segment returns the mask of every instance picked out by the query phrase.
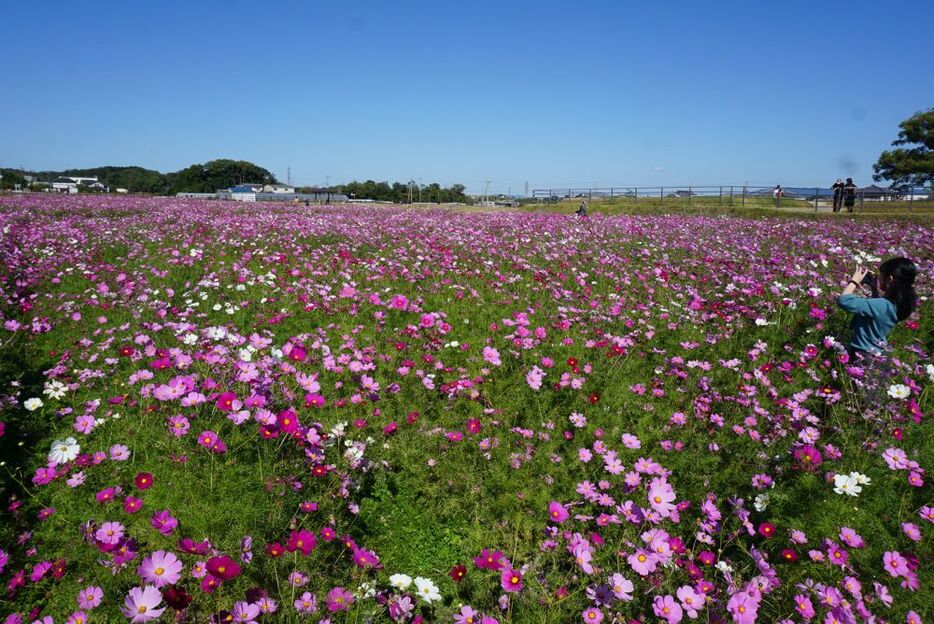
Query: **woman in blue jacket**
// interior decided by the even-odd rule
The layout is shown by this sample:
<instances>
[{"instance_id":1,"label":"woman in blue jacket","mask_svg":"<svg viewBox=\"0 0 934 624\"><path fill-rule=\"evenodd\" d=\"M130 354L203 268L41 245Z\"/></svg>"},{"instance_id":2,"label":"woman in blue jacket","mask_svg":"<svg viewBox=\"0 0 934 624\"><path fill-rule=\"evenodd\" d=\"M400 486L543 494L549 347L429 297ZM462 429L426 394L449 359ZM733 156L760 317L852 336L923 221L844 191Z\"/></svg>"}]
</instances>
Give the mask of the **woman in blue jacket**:
<instances>
[{"instance_id":1,"label":"woman in blue jacket","mask_svg":"<svg viewBox=\"0 0 934 624\"><path fill-rule=\"evenodd\" d=\"M878 280L865 268L859 266L837 300L840 307L854 315L851 325L852 337L848 347L849 356L881 353L885 346L888 334L897 323L908 318L916 307L916 296L914 285L917 269L913 262L907 258L897 256L880 264ZM872 289L872 297L864 297L853 294L864 285Z\"/></svg>"}]
</instances>

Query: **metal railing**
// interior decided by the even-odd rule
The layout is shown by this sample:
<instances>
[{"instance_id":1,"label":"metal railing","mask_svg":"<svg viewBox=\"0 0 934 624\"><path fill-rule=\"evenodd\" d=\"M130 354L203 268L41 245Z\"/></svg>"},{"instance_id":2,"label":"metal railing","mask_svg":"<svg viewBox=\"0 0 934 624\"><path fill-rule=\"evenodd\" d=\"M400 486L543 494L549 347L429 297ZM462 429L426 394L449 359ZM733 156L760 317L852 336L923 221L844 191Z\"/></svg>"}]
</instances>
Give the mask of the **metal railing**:
<instances>
[{"instance_id":1,"label":"metal railing","mask_svg":"<svg viewBox=\"0 0 934 624\"><path fill-rule=\"evenodd\" d=\"M796 186L783 187L765 186L733 185L701 186L687 185L681 186L634 187L621 186L592 188L539 188L531 191L531 197L545 203L573 202L577 200L618 199L623 202L628 199L641 204L675 204L689 207L696 203L703 206L738 207L754 206L763 207L794 207L813 206L815 213L821 208L844 211L862 211L867 203L889 202L893 201L907 202L910 212L912 203L921 202L932 204L934 197L917 190L901 193L891 190L872 187L855 189L848 198L846 193L842 192L836 198L831 188Z\"/></svg>"}]
</instances>

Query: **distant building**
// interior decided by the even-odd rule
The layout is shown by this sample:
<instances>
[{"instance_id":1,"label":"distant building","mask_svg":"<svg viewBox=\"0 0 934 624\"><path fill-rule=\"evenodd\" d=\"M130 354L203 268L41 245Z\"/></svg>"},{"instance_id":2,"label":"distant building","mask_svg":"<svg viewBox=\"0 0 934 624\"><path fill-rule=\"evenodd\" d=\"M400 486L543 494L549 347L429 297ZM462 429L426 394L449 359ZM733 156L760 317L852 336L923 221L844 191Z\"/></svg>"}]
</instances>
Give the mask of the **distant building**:
<instances>
[{"instance_id":1,"label":"distant building","mask_svg":"<svg viewBox=\"0 0 934 624\"><path fill-rule=\"evenodd\" d=\"M865 201L883 201L895 199L896 193L894 190L883 188L876 185L871 185L858 189L858 194L860 194Z\"/></svg>"},{"instance_id":2,"label":"distant building","mask_svg":"<svg viewBox=\"0 0 934 624\"><path fill-rule=\"evenodd\" d=\"M244 192L250 192L255 193L262 192L264 188L264 184L260 183L241 183L229 189L230 193Z\"/></svg>"},{"instance_id":3,"label":"distant building","mask_svg":"<svg viewBox=\"0 0 934 624\"><path fill-rule=\"evenodd\" d=\"M104 191L108 188L95 177L62 176L52 180L51 187L53 191L73 194L78 193L79 186L91 190L97 190Z\"/></svg>"},{"instance_id":4,"label":"distant building","mask_svg":"<svg viewBox=\"0 0 934 624\"><path fill-rule=\"evenodd\" d=\"M272 184L266 185L262 188L262 192L266 193L289 194L295 194L295 187L289 185L276 183L278 184Z\"/></svg>"}]
</instances>

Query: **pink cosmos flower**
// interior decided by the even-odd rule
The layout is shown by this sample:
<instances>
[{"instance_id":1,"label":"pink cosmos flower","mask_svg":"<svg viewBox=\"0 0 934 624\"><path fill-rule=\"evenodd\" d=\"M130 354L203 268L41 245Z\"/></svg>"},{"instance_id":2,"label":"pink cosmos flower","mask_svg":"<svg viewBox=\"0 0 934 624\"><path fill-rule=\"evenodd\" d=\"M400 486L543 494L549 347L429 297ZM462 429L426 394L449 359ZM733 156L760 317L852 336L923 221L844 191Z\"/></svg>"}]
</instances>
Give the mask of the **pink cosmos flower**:
<instances>
[{"instance_id":1,"label":"pink cosmos flower","mask_svg":"<svg viewBox=\"0 0 934 624\"><path fill-rule=\"evenodd\" d=\"M127 446L122 444L116 444L110 447L109 452L110 459L114 461L124 461L128 460L130 456L130 452Z\"/></svg>"},{"instance_id":2,"label":"pink cosmos flower","mask_svg":"<svg viewBox=\"0 0 934 624\"><path fill-rule=\"evenodd\" d=\"M491 551L488 549L484 548L481 552L480 556L474 558L474 562L477 567L482 569L499 570L503 567L502 559L504 555L501 551Z\"/></svg>"},{"instance_id":3,"label":"pink cosmos flower","mask_svg":"<svg viewBox=\"0 0 934 624\"><path fill-rule=\"evenodd\" d=\"M656 616L665 620L670 624L678 624L683 618L684 613L682 607L677 603L673 597L669 595L663 596L656 596L653 602L653 611Z\"/></svg>"},{"instance_id":4,"label":"pink cosmos flower","mask_svg":"<svg viewBox=\"0 0 934 624\"><path fill-rule=\"evenodd\" d=\"M129 618L132 624L148 622L157 618L163 613L166 607L158 608L162 601L162 596L156 588L150 585L142 587L133 587L128 593L125 599L124 605L121 609L124 615Z\"/></svg>"},{"instance_id":5,"label":"pink cosmos flower","mask_svg":"<svg viewBox=\"0 0 934 624\"><path fill-rule=\"evenodd\" d=\"M635 572L642 576L646 576L655 570L657 565L657 559L653 553L643 549L639 549L627 557L627 560Z\"/></svg>"},{"instance_id":6,"label":"pink cosmos flower","mask_svg":"<svg viewBox=\"0 0 934 624\"><path fill-rule=\"evenodd\" d=\"M240 575L241 571L241 567L236 562L226 555L214 557L209 559L206 565L209 574L221 581L229 580Z\"/></svg>"},{"instance_id":7,"label":"pink cosmos flower","mask_svg":"<svg viewBox=\"0 0 934 624\"><path fill-rule=\"evenodd\" d=\"M137 573L144 582L153 584L157 588L177 583L181 577L183 566L182 562L171 552L159 550L154 552L143 560L137 569Z\"/></svg>"},{"instance_id":8,"label":"pink cosmos flower","mask_svg":"<svg viewBox=\"0 0 934 624\"><path fill-rule=\"evenodd\" d=\"M299 598L294 601L293 605L297 612L301 614L309 614L317 611L317 601L316 596L306 590Z\"/></svg>"},{"instance_id":9,"label":"pink cosmos flower","mask_svg":"<svg viewBox=\"0 0 934 624\"><path fill-rule=\"evenodd\" d=\"M904 534L910 539L916 542L921 541L922 537L921 530L919 526L913 523L907 522L900 524Z\"/></svg>"},{"instance_id":10,"label":"pink cosmos flower","mask_svg":"<svg viewBox=\"0 0 934 624\"><path fill-rule=\"evenodd\" d=\"M633 583L627 579L620 573L614 573L609 580L610 587L614 595L618 600L629 601L633 599L632 593L634 588Z\"/></svg>"},{"instance_id":11,"label":"pink cosmos flower","mask_svg":"<svg viewBox=\"0 0 934 624\"><path fill-rule=\"evenodd\" d=\"M510 567L505 567L501 573L501 586L504 591L512 593L521 591L523 589L522 574L517 570L513 569Z\"/></svg>"},{"instance_id":12,"label":"pink cosmos flower","mask_svg":"<svg viewBox=\"0 0 934 624\"><path fill-rule=\"evenodd\" d=\"M172 516L169 510L163 510L153 514L151 518L151 525L157 530L164 535L170 535L178 525L177 519Z\"/></svg>"},{"instance_id":13,"label":"pink cosmos flower","mask_svg":"<svg viewBox=\"0 0 934 624\"><path fill-rule=\"evenodd\" d=\"M82 611L75 611L69 615L64 624L88 624L88 617L86 613Z\"/></svg>"},{"instance_id":14,"label":"pink cosmos flower","mask_svg":"<svg viewBox=\"0 0 934 624\"><path fill-rule=\"evenodd\" d=\"M852 529L848 527L841 527L839 536L842 541L852 548L861 548L865 546L863 538Z\"/></svg>"},{"instance_id":15,"label":"pink cosmos flower","mask_svg":"<svg viewBox=\"0 0 934 624\"><path fill-rule=\"evenodd\" d=\"M604 617L603 613L600 609L593 607L585 609L582 613L582 618L585 623L590 624L599 624L603 621Z\"/></svg>"},{"instance_id":16,"label":"pink cosmos flower","mask_svg":"<svg viewBox=\"0 0 934 624\"><path fill-rule=\"evenodd\" d=\"M907 576L910 571L908 564L908 560L903 557L898 551L886 551L883 556L883 560L885 569L892 577Z\"/></svg>"},{"instance_id":17,"label":"pink cosmos flower","mask_svg":"<svg viewBox=\"0 0 934 624\"><path fill-rule=\"evenodd\" d=\"M77 603L80 609L90 610L95 608L101 604L104 594L103 590L99 587L95 586L90 586L78 592Z\"/></svg>"},{"instance_id":18,"label":"pink cosmos flower","mask_svg":"<svg viewBox=\"0 0 934 624\"><path fill-rule=\"evenodd\" d=\"M326 599L326 606L331 613L348 610L355 600L352 594L343 587L335 587L328 592Z\"/></svg>"},{"instance_id":19,"label":"pink cosmos flower","mask_svg":"<svg viewBox=\"0 0 934 624\"><path fill-rule=\"evenodd\" d=\"M656 476L649 485L649 503L663 518L667 518L675 508L673 502L675 499L675 490L663 479Z\"/></svg>"},{"instance_id":20,"label":"pink cosmos flower","mask_svg":"<svg viewBox=\"0 0 934 624\"><path fill-rule=\"evenodd\" d=\"M584 543L573 546L572 553L578 566L587 574L593 574L594 570L592 563L593 555L592 551L590 549L589 544Z\"/></svg>"},{"instance_id":21,"label":"pink cosmos flower","mask_svg":"<svg viewBox=\"0 0 934 624\"><path fill-rule=\"evenodd\" d=\"M677 597L683 607L686 614L692 619L698 618L698 610L703 608L705 604L705 599L703 595L699 594L689 585L685 585L676 590Z\"/></svg>"},{"instance_id":22,"label":"pink cosmos flower","mask_svg":"<svg viewBox=\"0 0 934 624\"><path fill-rule=\"evenodd\" d=\"M181 415L174 415L168 419L168 426L171 434L176 437L181 437L185 435L191 427L188 419Z\"/></svg>"},{"instance_id":23,"label":"pink cosmos flower","mask_svg":"<svg viewBox=\"0 0 934 624\"><path fill-rule=\"evenodd\" d=\"M315 534L305 529L291 532L289 539L286 543L285 548L290 552L300 551L303 556L308 556L317 546L317 539Z\"/></svg>"},{"instance_id":24,"label":"pink cosmos flower","mask_svg":"<svg viewBox=\"0 0 934 624\"><path fill-rule=\"evenodd\" d=\"M124 534L124 526L118 522L105 522L95 533L95 540L104 544L117 544L122 538Z\"/></svg>"},{"instance_id":25,"label":"pink cosmos flower","mask_svg":"<svg viewBox=\"0 0 934 624\"><path fill-rule=\"evenodd\" d=\"M379 567L379 559L375 552L361 548L353 549L353 560L356 565L361 568L366 569L375 567Z\"/></svg>"},{"instance_id":26,"label":"pink cosmos flower","mask_svg":"<svg viewBox=\"0 0 934 624\"><path fill-rule=\"evenodd\" d=\"M569 518L569 513L566 508L556 501L549 502L549 520L556 523L562 523Z\"/></svg>"},{"instance_id":27,"label":"pink cosmos flower","mask_svg":"<svg viewBox=\"0 0 934 624\"><path fill-rule=\"evenodd\" d=\"M811 599L805 595L801 594L795 596L795 608L804 620L809 621L815 616L815 612Z\"/></svg>"},{"instance_id":28,"label":"pink cosmos flower","mask_svg":"<svg viewBox=\"0 0 934 624\"><path fill-rule=\"evenodd\" d=\"M739 592L731 597L727 605L727 609L732 615L735 624L754 624L759 606L759 601L746 592Z\"/></svg>"},{"instance_id":29,"label":"pink cosmos flower","mask_svg":"<svg viewBox=\"0 0 934 624\"><path fill-rule=\"evenodd\" d=\"M234 622L245 624L257 624L256 618L260 616L260 607L256 604L243 601L236 602L231 610L231 614Z\"/></svg>"},{"instance_id":30,"label":"pink cosmos flower","mask_svg":"<svg viewBox=\"0 0 934 624\"><path fill-rule=\"evenodd\" d=\"M460 612L454 614L454 624L477 624L480 614L468 605L461 606Z\"/></svg>"}]
</instances>

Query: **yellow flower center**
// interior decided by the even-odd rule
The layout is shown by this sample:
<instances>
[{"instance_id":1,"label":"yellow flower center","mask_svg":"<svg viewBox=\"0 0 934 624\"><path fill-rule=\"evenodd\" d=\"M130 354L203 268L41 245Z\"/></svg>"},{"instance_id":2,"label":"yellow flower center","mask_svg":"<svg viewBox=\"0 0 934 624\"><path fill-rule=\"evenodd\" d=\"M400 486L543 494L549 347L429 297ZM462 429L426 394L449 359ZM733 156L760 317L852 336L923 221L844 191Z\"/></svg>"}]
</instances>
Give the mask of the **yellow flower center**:
<instances>
[{"instance_id":1,"label":"yellow flower center","mask_svg":"<svg viewBox=\"0 0 934 624\"><path fill-rule=\"evenodd\" d=\"M158 568L155 568L154 572L157 576L161 576L165 572L164 568L160 567L156 567Z\"/></svg>"}]
</instances>

